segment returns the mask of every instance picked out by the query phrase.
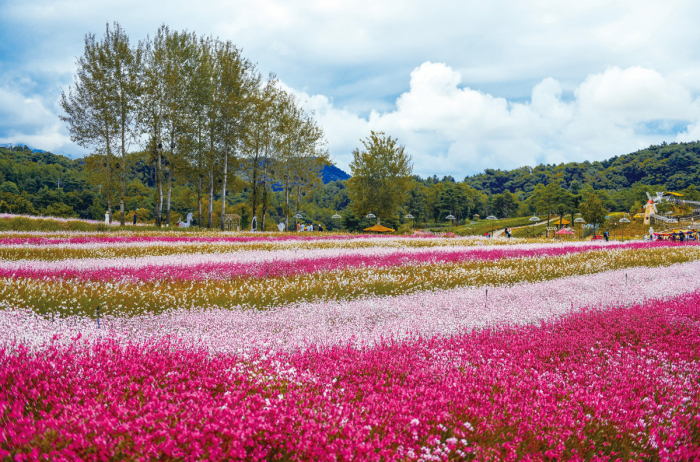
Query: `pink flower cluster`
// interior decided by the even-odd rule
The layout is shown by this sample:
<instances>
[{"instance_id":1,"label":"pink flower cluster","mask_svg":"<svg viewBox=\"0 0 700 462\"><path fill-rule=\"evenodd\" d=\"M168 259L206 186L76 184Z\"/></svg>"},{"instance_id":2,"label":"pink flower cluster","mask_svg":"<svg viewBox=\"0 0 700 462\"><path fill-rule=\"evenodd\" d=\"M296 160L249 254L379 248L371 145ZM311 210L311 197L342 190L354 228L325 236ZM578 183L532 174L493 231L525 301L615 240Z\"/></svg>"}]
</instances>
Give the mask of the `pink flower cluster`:
<instances>
[{"instance_id":1,"label":"pink flower cluster","mask_svg":"<svg viewBox=\"0 0 700 462\"><path fill-rule=\"evenodd\" d=\"M134 460L138 459L225 460L596 460L698 460L700 449L700 292L661 302L650 302L632 307L582 311L535 326L510 327L400 342L389 341L370 347L351 345L247 356L211 353L180 345L176 340L124 346L109 340L88 344L54 345L34 353L19 345L0 349L0 458L15 460Z\"/></svg>"},{"instance_id":2,"label":"pink flower cluster","mask_svg":"<svg viewBox=\"0 0 700 462\"><path fill-rule=\"evenodd\" d=\"M257 242L304 241L332 240L331 241L360 239L367 240L408 239L414 239L418 237L407 237L390 235L348 234L329 235L297 234L289 234L270 236L266 235L246 236L210 237L200 236L169 236L165 235L155 236L88 236L59 238L41 237L0 238L0 245L58 245L95 243L112 244L129 243L129 244L146 242L153 243L236 243ZM436 238L441 236L427 235L419 237L426 238Z\"/></svg>"},{"instance_id":3,"label":"pink flower cluster","mask_svg":"<svg viewBox=\"0 0 700 462\"><path fill-rule=\"evenodd\" d=\"M393 267L406 265L445 264L479 260L493 261L509 258L546 258L595 250L640 249L693 245L700 245L696 243L686 243L660 242L638 242L623 244L596 245L532 246L505 246L452 250L446 248L416 251L390 250L386 253L376 251L368 254L358 251L349 252L336 251L334 256L304 258L305 252L300 253L301 258L295 258L294 254L287 252L289 257L264 261L248 262L225 261L228 257L218 257L221 261L212 261L216 256L207 255L205 261L191 256L158 259L158 263L143 265L140 259L114 260L96 260L98 268L93 268L90 261L79 261L70 266L66 261L52 262L35 261L27 262L10 262L0 266L0 278L25 278L103 281L155 281L167 279L180 280L194 280L281 277L361 267ZM274 258L275 253L265 252L266 256L270 255ZM152 261L147 258L142 261Z\"/></svg>"},{"instance_id":4,"label":"pink flower cluster","mask_svg":"<svg viewBox=\"0 0 700 462\"><path fill-rule=\"evenodd\" d=\"M208 349L211 353L241 354L255 351L304 349L359 344L366 346L377 345L389 339L396 342L422 337L457 335L467 331L517 325L536 324L588 307L631 306L651 300L671 299L700 290L700 262L689 262L665 267L639 267L509 286L469 287L448 290L426 291L394 296L375 296L352 300L314 301L254 310L238 306L228 307L183 307L161 313L135 316L102 315L100 330L93 317L77 316L50 318L39 316L27 309L16 309L0 301L0 345L18 341L36 351L57 335L63 343L78 335L91 343L107 337L123 342L146 343L173 336L185 344Z\"/></svg>"}]
</instances>

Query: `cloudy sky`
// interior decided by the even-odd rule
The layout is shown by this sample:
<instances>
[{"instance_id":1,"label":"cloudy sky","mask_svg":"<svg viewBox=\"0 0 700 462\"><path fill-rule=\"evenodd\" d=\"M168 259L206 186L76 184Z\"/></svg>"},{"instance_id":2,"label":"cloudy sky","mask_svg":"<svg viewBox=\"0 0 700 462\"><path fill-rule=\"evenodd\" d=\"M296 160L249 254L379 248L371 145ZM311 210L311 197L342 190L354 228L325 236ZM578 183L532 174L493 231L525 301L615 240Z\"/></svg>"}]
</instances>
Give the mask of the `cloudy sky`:
<instances>
[{"instance_id":1,"label":"cloudy sky","mask_svg":"<svg viewBox=\"0 0 700 462\"><path fill-rule=\"evenodd\" d=\"M644 1L581 0L441 1L345 1L208 0L172 2L75 0L54 1L0 0L0 143L21 143L62 154L82 155L85 151L71 142L66 129L58 119L60 93L71 84L76 57L82 53L85 32L102 35L107 22L119 21L134 42L153 34L160 24L234 41L264 74L272 71L313 110L325 132L332 158L347 171L352 149L372 130L383 130L403 143L414 158L414 171L421 175L452 175L459 179L487 168L508 169L526 165L604 159L663 142L700 140L700 2L687 0Z\"/></svg>"}]
</instances>

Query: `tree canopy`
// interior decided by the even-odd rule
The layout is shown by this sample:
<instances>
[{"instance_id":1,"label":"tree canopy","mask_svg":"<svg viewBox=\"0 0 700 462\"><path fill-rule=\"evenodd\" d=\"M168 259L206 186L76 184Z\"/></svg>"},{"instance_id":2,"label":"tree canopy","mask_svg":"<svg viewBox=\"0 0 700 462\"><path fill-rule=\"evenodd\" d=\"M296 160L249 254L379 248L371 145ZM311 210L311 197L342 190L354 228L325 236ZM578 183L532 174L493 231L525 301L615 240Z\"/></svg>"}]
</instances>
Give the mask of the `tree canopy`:
<instances>
[{"instance_id":1,"label":"tree canopy","mask_svg":"<svg viewBox=\"0 0 700 462\"><path fill-rule=\"evenodd\" d=\"M357 148L352 152L353 160L350 165L352 175L348 182L348 192L351 208L357 216L365 215L371 213L376 215L378 225L382 217L387 218L394 216L400 209L406 200L411 182L412 167L411 156L406 153L404 146L398 145L397 139L393 139L382 132L375 133L373 130L367 139L361 140L364 150Z\"/></svg>"}]
</instances>

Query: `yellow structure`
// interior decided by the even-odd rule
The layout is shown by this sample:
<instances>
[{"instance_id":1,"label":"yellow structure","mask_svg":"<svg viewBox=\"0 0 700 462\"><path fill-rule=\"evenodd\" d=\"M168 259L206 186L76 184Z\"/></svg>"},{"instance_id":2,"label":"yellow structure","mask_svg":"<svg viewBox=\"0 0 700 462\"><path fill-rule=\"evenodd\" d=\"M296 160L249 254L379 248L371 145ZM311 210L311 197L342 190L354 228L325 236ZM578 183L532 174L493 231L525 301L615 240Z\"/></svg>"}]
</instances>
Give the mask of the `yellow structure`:
<instances>
[{"instance_id":1,"label":"yellow structure","mask_svg":"<svg viewBox=\"0 0 700 462\"><path fill-rule=\"evenodd\" d=\"M377 232L393 232L396 230L389 228L385 227L377 224L369 228L364 229L364 231Z\"/></svg>"}]
</instances>

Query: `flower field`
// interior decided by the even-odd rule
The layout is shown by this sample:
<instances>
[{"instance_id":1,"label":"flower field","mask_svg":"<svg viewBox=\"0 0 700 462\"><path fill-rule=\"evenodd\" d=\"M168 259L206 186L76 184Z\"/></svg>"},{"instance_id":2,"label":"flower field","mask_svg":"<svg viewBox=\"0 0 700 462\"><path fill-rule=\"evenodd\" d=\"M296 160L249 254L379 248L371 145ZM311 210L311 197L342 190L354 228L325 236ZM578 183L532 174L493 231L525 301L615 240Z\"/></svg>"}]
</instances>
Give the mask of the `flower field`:
<instances>
[{"instance_id":1,"label":"flower field","mask_svg":"<svg viewBox=\"0 0 700 462\"><path fill-rule=\"evenodd\" d=\"M694 244L577 242L544 244L540 241L424 236L408 237L384 236L191 233L58 233L12 232L0 234L0 458L11 460L601 460L697 460L700 456L700 246Z\"/></svg>"}]
</instances>

